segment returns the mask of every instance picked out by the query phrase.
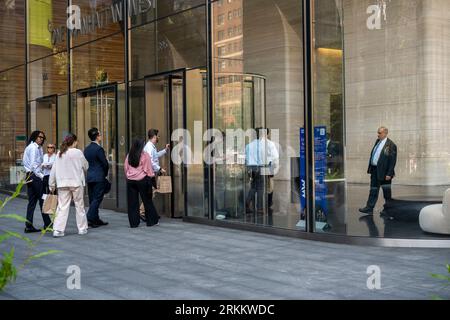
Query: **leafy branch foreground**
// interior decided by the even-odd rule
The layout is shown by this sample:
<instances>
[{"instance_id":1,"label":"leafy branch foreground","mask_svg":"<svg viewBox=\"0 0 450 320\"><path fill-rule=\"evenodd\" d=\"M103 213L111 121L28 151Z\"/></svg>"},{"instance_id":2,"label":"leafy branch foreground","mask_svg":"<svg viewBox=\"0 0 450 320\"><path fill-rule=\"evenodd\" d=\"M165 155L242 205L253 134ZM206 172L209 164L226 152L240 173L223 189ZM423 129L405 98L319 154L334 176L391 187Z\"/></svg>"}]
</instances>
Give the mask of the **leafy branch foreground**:
<instances>
[{"instance_id":1,"label":"leafy branch foreground","mask_svg":"<svg viewBox=\"0 0 450 320\"><path fill-rule=\"evenodd\" d=\"M450 264L447 264L446 267L448 274L448 275L435 274L431 274L432 277L439 280L443 280L446 281L445 287L450 285ZM438 296L433 296L433 299L438 300L442 300L442 298Z\"/></svg>"},{"instance_id":2,"label":"leafy branch foreground","mask_svg":"<svg viewBox=\"0 0 450 320\"><path fill-rule=\"evenodd\" d=\"M19 272L23 270L31 261L53 254L61 252L57 250L50 250L38 253L35 253L37 246L46 234L52 231L51 227L42 230L37 240L33 240L16 232L5 230L0 230L3 234L0 234L0 247L2 251L5 250L2 254L0 262L0 293L4 290L7 285L15 281ZM0 200L0 219L10 219L22 223L28 222L25 218L17 214L7 214L3 212L8 203L19 196L24 185L30 181L21 181L16 188L15 192L11 196L7 197L3 200ZM26 249L26 254L21 264L17 267L14 262L16 255L15 247L13 246L8 249L6 248L5 241L12 238L15 238L25 242L27 246ZM52 222L53 222L55 214L51 214Z\"/></svg>"}]
</instances>

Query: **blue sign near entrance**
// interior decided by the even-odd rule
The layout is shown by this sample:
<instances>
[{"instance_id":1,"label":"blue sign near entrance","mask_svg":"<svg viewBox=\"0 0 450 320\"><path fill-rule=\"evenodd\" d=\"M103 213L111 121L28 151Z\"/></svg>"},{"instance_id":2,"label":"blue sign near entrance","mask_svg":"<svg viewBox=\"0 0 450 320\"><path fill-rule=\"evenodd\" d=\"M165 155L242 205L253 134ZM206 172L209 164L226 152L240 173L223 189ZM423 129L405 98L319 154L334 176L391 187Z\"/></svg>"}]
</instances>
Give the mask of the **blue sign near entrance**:
<instances>
[{"instance_id":1,"label":"blue sign near entrance","mask_svg":"<svg viewBox=\"0 0 450 320\"><path fill-rule=\"evenodd\" d=\"M317 222L325 222L328 211L327 198L326 200L327 188L325 180L327 169L327 160L326 153L327 149L326 126L319 126L314 128L314 152L315 174L315 197L316 219ZM303 213L306 206L306 144L305 129L300 127L300 194L301 212Z\"/></svg>"}]
</instances>

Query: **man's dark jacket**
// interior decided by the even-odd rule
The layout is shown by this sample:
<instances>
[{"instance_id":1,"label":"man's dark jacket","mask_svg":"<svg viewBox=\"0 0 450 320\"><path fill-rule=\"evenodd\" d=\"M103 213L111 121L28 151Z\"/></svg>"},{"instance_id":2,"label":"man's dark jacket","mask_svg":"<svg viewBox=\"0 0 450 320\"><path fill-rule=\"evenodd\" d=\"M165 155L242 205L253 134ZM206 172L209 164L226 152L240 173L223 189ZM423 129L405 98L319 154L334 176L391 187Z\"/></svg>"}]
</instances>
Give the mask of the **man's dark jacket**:
<instances>
[{"instance_id":1,"label":"man's dark jacket","mask_svg":"<svg viewBox=\"0 0 450 320\"><path fill-rule=\"evenodd\" d=\"M386 143L380 155L377 165L377 179L380 181L384 181L386 176L395 177L395 167L397 160L397 147L395 143L391 140L387 139ZM371 155L369 160L369 164L368 173L371 174L371 163L372 157L379 140L377 140L372 150Z\"/></svg>"},{"instance_id":2,"label":"man's dark jacket","mask_svg":"<svg viewBox=\"0 0 450 320\"><path fill-rule=\"evenodd\" d=\"M87 183L100 182L104 182L108 174L109 168L109 164L106 158L104 149L101 146L94 142L93 142L87 146L84 151L84 155L87 160L89 164L89 168L87 174Z\"/></svg>"}]
</instances>

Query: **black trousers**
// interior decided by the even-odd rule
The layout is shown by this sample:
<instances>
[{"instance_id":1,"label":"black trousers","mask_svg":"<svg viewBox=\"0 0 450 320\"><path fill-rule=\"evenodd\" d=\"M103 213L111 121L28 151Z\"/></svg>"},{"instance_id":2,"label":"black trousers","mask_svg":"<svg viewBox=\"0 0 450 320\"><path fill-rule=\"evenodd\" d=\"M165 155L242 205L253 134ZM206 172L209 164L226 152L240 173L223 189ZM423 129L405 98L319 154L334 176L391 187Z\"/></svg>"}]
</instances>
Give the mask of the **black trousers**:
<instances>
[{"instance_id":1,"label":"black trousers","mask_svg":"<svg viewBox=\"0 0 450 320\"><path fill-rule=\"evenodd\" d=\"M44 194L48 194L50 193L49 186L49 178L50 176L48 175L46 176L44 176L43 181L43 192Z\"/></svg>"},{"instance_id":2,"label":"black trousers","mask_svg":"<svg viewBox=\"0 0 450 320\"><path fill-rule=\"evenodd\" d=\"M34 212L38 201L44 223L44 229L51 225L51 220L49 215L42 213L43 200L42 198L44 190L44 184L42 180L33 173L27 175L27 181L32 180L27 185L28 204L27 207L27 217L28 222L26 223L26 227L30 227L33 226Z\"/></svg>"},{"instance_id":3,"label":"black trousers","mask_svg":"<svg viewBox=\"0 0 450 320\"><path fill-rule=\"evenodd\" d=\"M139 198L139 194L144 204L147 225L149 226L153 225L157 223L159 219L156 209L154 206L152 198L152 188L151 179L147 177L139 181L127 180L127 190L128 212L129 223L131 228L135 228L139 226L140 222L139 207L140 207Z\"/></svg>"},{"instance_id":4,"label":"black trousers","mask_svg":"<svg viewBox=\"0 0 450 320\"><path fill-rule=\"evenodd\" d=\"M391 200L392 198L392 194L391 190L392 180L389 181L385 180L378 180L377 173L377 167L375 166L371 166L370 173L371 171L371 177L370 190L369 197L367 203L367 207L372 208L372 210L375 206L378 199L380 186L383 190L383 193L385 201L387 202Z\"/></svg>"},{"instance_id":5,"label":"black trousers","mask_svg":"<svg viewBox=\"0 0 450 320\"><path fill-rule=\"evenodd\" d=\"M247 204L248 207L251 201L255 204L254 199L256 193L257 197L256 204L257 210L263 210L264 192L265 192L264 188L265 184L265 176L261 175L261 169L262 168L254 166L256 167L249 167L250 172L252 181L251 182L251 186L246 200Z\"/></svg>"},{"instance_id":6,"label":"black trousers","mask_svg":"<svg viewBox=\"0 0 450 320\"><path fill-rule=\"evenodd\" d=\"M99 208L104 198L105 182L90 182L92 183L88 183L88 191L89 205L89 209L87 213L87 220L96 222L95 221L99 220Z\"/></svg>"}]
</instances>

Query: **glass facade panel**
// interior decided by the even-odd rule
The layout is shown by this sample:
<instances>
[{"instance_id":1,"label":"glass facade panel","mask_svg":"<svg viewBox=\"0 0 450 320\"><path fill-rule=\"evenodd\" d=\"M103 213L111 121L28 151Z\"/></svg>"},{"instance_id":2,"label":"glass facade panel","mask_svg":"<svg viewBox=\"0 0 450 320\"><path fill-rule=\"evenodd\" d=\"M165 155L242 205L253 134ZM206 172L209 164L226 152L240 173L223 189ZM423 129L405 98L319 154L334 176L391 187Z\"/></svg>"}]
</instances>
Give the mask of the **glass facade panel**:
<instances>
[{"instance_id":1,"label":"glass facade panel","mask_svg":"<svg viewBox=\"0 0 450 320\"><path fill-rule=\"evenodd\" d=\"M197 6L204 4L206 2L203 0L185 0L181 1L177 0L146 0L142 2L142 6L144 10L139 10L137 6L129 6L139 14L131 14L131 25L134 26L142 25L153 21L158 18L158 19L166 17L177 13L183 11L188 10Z\"/></svg>"},{"instance_id":2,"label":"glass facade panel","mask_svg":"<svg viewBox=\"0 0 450 320\"><path fill-rule=\"evenodd\" d=\"M206 31L205 6L199 8L177 14L150 24L145 25L129 30L131 42L130 55L131 66L130 69L130 79L140 79L148 75L184 68L192 68L206 65Z\"/></svg>"},{"instance_id":3,"label":"glass facade panel","mask_svg":"<svg viewBox=\"0 0 450 320\"><path fill-rule=\"evenodd\" d=\"M122 0L99 0L95 1L87 0L73 0L71 4L76 5L80 8L80 29L75 29L71 34L71 47L75 46L107 36L125 30L124 16L125 12L123 7L124 1ZM140 1L129 0L131 3L140 2Z\"/></svg>"},{"instance_id":4,"label":"glass facade panel","mask_svg":"<svg viewBox=\"0 0 450 320\"><path fill-rule=\"evenodd\" d=\"M30 120L30 131L40 130L44 132L46 136L46 140L44 143L44 151L47 143L55 144L57 140L57 95L51 96L39 99L30 102L29 116Z\"/></svg>"},{"instance_id":5,"label":"glass facade panel","mask_svg":"<svg viewBox=\"0 0 450 320\"><path fill-rule=\"evenodd\" d=\"M0 188L7 189L14 188L23 176L20 172L23 172L22 161L22 157L23 151L26 145L26 115L25 111L26 101L25 67L18 67L5 72L0 73L0 134Z\"/></svg>"},{"instance_id":6,"label":"glass facade panel","mask_svg":"<svg viewBox=\"0 0 450 320\"><path fill-rule=\"evenodd\" d=\"M322 219L329 224L328 232L357 236L396 238L427 238L433 236L423 231L435 232L440 228L422 229L419 220L420 211L431 204L442 202L444 192L450 185L450 176L448 158L450 146L443 137L448 130L450 89L445 83L450 74L448 36L450 30L449 3L440 1L438 6L426 0L381 1L374 5L371 1L344 0L336 1L315 1L313 54L314 58L314 125L327 127L327 178L325 182L327 214L321 214L316 206L316 219ZM316 199L318 190L322 193L316 185Z\"/></svg>"},{"instance_id":7,"label":"glass facade panel","mask_svg":"<svg viewBox=\"0 0 450 320\"><path fill-rule=\"evenodd\" d=\"M35 61L29 64L29 99L32 100L51 95L62 94L67 92L68 64L67 52L63 52Z\"/></svg>"},{"instance_id":8,"label":"glass facade panel","mask_svg":"<svg viewBox=\"0 0 450 320\"><path fill-rule=\"evenodd\" d=\"M61 95L63 96L58 96L57 113L58 120L57 125L58 130L57 143L59 145L61 144L63 140L70 131L69 130L69 110L68 99L67 95Z\"/></svg>"},{"instance_id":9,"label":"glass facade panel","mask_svg":"<svg viewBox=\"0 0 450 320\"><path fill-rule=\"evenodd\" d=\"M71 50L71 58L72 64L71 66L72 92L80 89L104 85L108 83L118 82L119 83L124 81L125 74L124 55L124 38L123 34L118 34L75 48Z\"/></svg>"},{"instance_id":10,"label":"glass facade panel","mask_svg":"<svg viewBox=\"0 0 450 320\"><path fill-rule=\"evenodd\" d=\"M206 218L204 217L208 217L209 186L208 169L203 160L203 151L207 146L206 142L199 139L207 129L207 117L208 113L207 94L207 76L205 70L195 69L186 72L186 128L190 135L190 141L186 142L192 152L191 162L186 164L187 202L187 216ZM195 136L198 131L200 133L199 137Z\"/></svg>"},{"instance_id":11,"label":"glass facade panel","mask_svg":"<svg viewBox=\"0 0 450 320\"><path fill-rule=\"evenodd\" d=\"M143 80L141 81L135 81L130 83L129 88L129 136L130 144L132 139L138 137L145 138L147 137L146 133L149 128L146 128L145 118L144 120L143 116L145 113L145 81Z\"/></svg>"},{"instance_id":12,"label":"glass facade panel","mask_svg":"<svg viewBox=\"0 0 450 320\"><path fill-rule=\"evenodd\" d=\"M127 203L123 163L133 137L146 137L151 126L161 130L158 150L171 143L171 154L160 158L161 165L171 175L173 191L172 195L156 195L155 201L160 214L167 217L190 217L305 232L306 218L315 219L311 232L380 238L442 238L431 234L444 229L445 221L430 229L419 224L419 212L430 205L442 203L444 191L450 188L449 154L450 146L445 139L448 130L450 90L447 80L450 76L449 55L450 8L445 1L407 0L311 0L311 12L301 12L307 3L299 0L223 0L210 2L211 11L207 10L206 1L92 0L15 0L0 5L0 189L12 189L22 176L21 160L28 133L37 128L46 132L48 142L59 143L70 130L79 136L81 150L88 142L86 132L93 125L103 132L105 152L111 167L112 192L103 201L107 208L126 211ZM303 13L311 22L311 43L303 43ZM311 51L311 69L303 69L304 51ZM185 164L177 163L170 157L182 152ZM66 20L70 14L69 24L80 27L68 35ZM306 199L314 199L313 207L306 213ZM312 193L304 189L307 181L313 182ZM310 151L314 157L308 168L306 156ZM73 5L71 13L65 12L69 3ZM304 85L304 75L312 85ZM176 129L188 129L180 135Z\"/></svg>"},{"instance_id":13,"label":"glass facade panel","mask_svg":"<svg viewBox=\"0 0 450 320\"><path fill-rule=\"evenodd\" d=\"M66 50L66 34L61 26L65 27L66 23L67 15L66 11L67 7L67 0L28 0L28 16L27 21L29 60L31 61L48 56L54 53Z\"/></svg>"},{"instance_id":14,"label":"glass facade panel","mask_svg":"<svg viewBox=\"0 0 450 320\"><path fill-rule=\"evenodd\" d=\"M301 215L299 166L300 142L300 129L303 125L303 96L301 2L292 0L263 1L257 0L220 1L212 3L212 41L214 76L214 127L220 130L227 141L224 154L234 157L216 163L214 171L216 219L236 221L300 230L304 228L300 222ZM258 139L272 150L273 158L269 161L256 163L258 168L252 168L249 153L255 153L250 144L254 138L246 139L247 155L244 149L237 150L226 138L226 129L240 129L244 131L263 127L270 129L271 136L267 139Z\"/></svg>"},{"instance_id":15,"label":"glass facade panel","mask_svg":"<svg viewBox=\"0 0 450 320\"><path fill-rule=\"evenodd\" d=\"M16 1L3 1L0 4L0 44L1 42L0 51L0 71L25 63L25 41L26 43L25 34L25 0L18 0Z\"/></svg>"}]
</instances>

